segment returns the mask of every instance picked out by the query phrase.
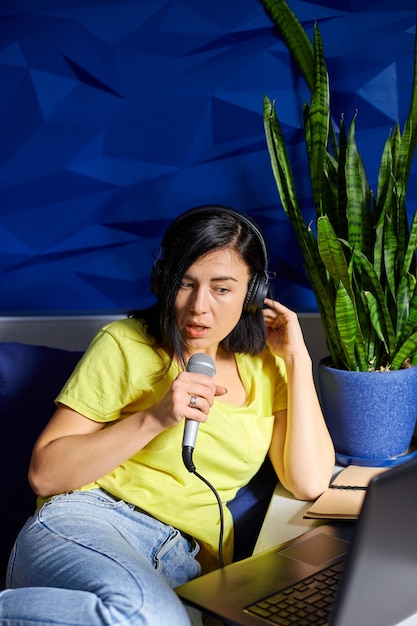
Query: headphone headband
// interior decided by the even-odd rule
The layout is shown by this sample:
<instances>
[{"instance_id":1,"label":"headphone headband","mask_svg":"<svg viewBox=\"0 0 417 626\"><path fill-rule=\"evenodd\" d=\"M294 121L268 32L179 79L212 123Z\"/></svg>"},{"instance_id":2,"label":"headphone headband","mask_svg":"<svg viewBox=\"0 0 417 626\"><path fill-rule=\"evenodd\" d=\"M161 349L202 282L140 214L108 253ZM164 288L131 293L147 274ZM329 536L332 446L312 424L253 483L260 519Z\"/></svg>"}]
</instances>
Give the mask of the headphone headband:
<instances>
[{"instance_id":1,"label":"headphone headband","mask_svg":"<svg viewBox=\"0 0 417 626\"><path fill-rule=\"evenodd\" d=\"M256 224L247 216L229 207L220 205L200 205L186 211L177 217L171 224L166 231L161 242L161 247L157 258L153 266L151 274L151 289L153 293L159 297L159 285L161 272L163 271L163 249L165 248L171 234L181 223L192 215L210 211L211 210L230 215L246 225L256 236L260 244L263 253L264 267L263 273L258 273L251 279L243 308L245 312L253 313L262 308L264 300L269 290L268 261L268 254L266 242L262 233Z\"/></svg>"}]
</instances>

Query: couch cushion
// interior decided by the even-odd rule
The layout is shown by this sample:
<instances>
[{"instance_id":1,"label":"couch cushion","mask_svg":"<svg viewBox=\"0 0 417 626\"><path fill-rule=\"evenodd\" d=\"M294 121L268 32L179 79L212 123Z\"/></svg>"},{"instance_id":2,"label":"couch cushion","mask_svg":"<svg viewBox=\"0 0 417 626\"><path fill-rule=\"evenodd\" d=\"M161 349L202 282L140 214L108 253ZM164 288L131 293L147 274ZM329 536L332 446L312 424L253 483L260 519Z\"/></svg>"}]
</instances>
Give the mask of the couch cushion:
<instances>
[{"instance_id":1,"label":"couch cushion","mask_svg":"<svg viewBox=\"0 0 417 626\"><path fill-rule=\"evenodd\" d=\"M27 473L31 453L35 440L55 410L54 399L77 363L83 353L46 347L15 343L0 343L0 426L1 430L0 471L2 482L2 527L0 533L0 579L4 573L10 551L17 533L34 509L36 499L28 484Z\"/></svg>"},{"instance_id":2,"label":"couch cushion","mask_svg":"<svg viewBox=\"0 0 417 626\"><path fill-rule=\"evenodd\" d=\"M266 513L274 490L277 483L277 476L270 460L267 456L264 462L257 474L253 477L249 483L238 491L234 499L227 504L232 514L234 525L234 553L233 557L234 561L240 560L246 558L252 554Z\"/></svg>"}]
</instances>

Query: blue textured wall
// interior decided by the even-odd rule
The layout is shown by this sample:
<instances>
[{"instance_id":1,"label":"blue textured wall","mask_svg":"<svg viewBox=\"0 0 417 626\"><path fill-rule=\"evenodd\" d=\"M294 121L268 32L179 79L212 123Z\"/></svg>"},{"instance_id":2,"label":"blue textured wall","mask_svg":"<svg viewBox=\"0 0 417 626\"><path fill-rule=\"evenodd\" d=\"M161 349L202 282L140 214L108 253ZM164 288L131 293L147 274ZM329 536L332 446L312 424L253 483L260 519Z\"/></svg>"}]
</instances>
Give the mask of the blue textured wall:
<instances>
[{"instance_id":1,"label":"blue textured wall","mask_svg":"<svg viewBox=\"0 0 417 626\"><path fill-rule=\"evenodd\" d=\"M220 202L250 213L264 227L271 249L271 267L278 273L274 289L283 302L298 310L315 310L315 300L303 275L302 262L292 232L280 206L265 147L262 119L263 92L276 99L276 107L293 150L294 165L306 219L311 211L302 137L301 108L309 91L294 75L285 46L280 42L259 0L71 0L1 0L0 11L0 314L119 312L152 302L147 282L153 253L168 222L181 211L201 203ZM375 182L377 166L387 133L398 119L403 125L407 112L411 85L416 0L325 0L313 2L288 1L311 34L315 18L320 22L332 84L334 114L344 113L348 121L358 108L357 139L371 180ZM417 166L414 167L408 205L410 212L417 207Z\"/></svg>"}]
</instances>

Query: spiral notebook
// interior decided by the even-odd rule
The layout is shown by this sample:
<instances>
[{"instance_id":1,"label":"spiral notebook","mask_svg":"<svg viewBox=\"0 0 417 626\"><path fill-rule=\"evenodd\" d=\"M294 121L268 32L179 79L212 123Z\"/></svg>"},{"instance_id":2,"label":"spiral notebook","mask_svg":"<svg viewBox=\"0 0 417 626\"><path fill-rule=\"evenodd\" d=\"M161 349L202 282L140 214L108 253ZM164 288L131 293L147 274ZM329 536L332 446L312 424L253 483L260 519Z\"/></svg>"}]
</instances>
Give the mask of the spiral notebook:
<instances>
[{"instance_id":1,"label":"spiral notebook","mask_svg":"<svg viewBox=\"0 0 417 626\"><path fill-rule=\"evenodd\" d=\"M305 518L322 519L348 520L357 519L363 504L366 492L371 479L378 474L387 471L389 468L349 465L340 472L332 482L328 489L316 500L304 515Z\"/></svg>"},{"instance_id":2,"label":"spiral notebook","mask_svg":"<svg viewBox=\"0 0 417 626\"><path fill-rule=\"evenodd\" d=\"M415 625L417 616L417 458L375 475L368 484L358 520L354 522L334 522L323 525L279 546L202 576L174 589L181 599L214 616L226 625L243 626L262 626L278 624L304 623L305 617L290 621L289 614L296 608L294 601L289 609L276 608L275 601L289 596L295 591L307 606L310 623L334 626L392 626L402 622ZM328 600L326 606L314 603L319 589L327 593ZM333 571L333 582L327 585L324 576ZM310 591L312 581L316 583L317 593ZM275 607L272 613L268 612L271 605Z\"/></svg>"}]
</instances>

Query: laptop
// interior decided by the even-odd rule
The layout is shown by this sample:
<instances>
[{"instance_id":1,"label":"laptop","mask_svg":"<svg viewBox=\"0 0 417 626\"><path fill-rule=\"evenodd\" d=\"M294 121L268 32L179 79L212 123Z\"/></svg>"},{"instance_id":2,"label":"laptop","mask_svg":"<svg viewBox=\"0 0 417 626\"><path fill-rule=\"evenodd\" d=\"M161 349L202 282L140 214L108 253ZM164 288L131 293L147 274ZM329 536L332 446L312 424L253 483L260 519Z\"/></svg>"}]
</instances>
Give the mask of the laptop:
<instances>
[{"instance_id":1,"label":"laptop","mask_svg":"<svg viewBox=\"0 0 417 626\"><path fill-rule=\"evenodd\" d=\"M336 522L320 526L276 547L197 578L174 589L182 600L216 617L224 624L238 626L250 626L327 624L331 626L394 626L417 612L417 459L412 459L374 477L369 485L358 520L354 522ZM327 595L327 599L315 603L322 591ZM407 620L407 624L417 624L417 615ZM304 606L301 617L296 614L298 608ZM328 572L332 581L327 581Z\"/></svg>"}]
</instances>

